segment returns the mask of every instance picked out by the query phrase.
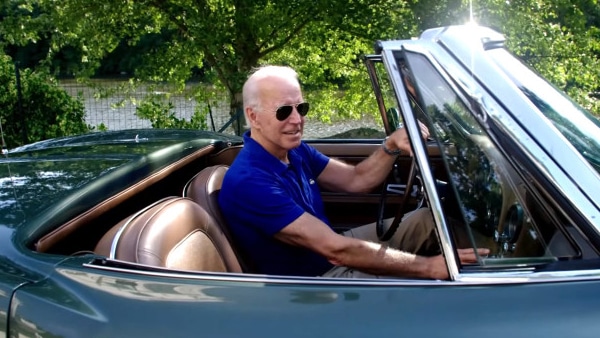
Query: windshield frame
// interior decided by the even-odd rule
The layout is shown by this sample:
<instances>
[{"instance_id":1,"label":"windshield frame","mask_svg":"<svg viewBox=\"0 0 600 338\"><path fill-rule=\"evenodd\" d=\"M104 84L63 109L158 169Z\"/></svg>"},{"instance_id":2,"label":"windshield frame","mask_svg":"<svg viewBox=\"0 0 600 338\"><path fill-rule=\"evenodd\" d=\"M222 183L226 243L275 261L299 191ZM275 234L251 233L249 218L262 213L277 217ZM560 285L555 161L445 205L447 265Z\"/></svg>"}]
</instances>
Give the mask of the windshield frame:
<instances>
[{"instance_id":1,"label":"windshield frame","mask_svg":"<svg viewBox=\"0 0 600 338\"><path fill-rule=\"evenodd\" d=\"M491 59L545 117L549 119L558 130L573 147L589 164L600 176L600 121L563 92L547 81L538 76L531 68L523 63L514 55L504 48L495 48L485 52Z\"/></svg>"},{"instance_id":2,"label":"windshield frame","mask_svg":"<svg viewBox=\"0 0 600 338\"><path fill-rule=\"evenodd\" d=\"M380 54L394 88L400 111L412 143L413 151L421 174L427 175L429 166L423 140L412 135L419 135L414 129L416 122L412 112L408 91L405 87L396 56L407 52L420 54L424 56L444 79L451 88L469 108L477 119L481 120L484 129L494 126L493 138L497 144L504 143L495 138L508 138L514 141L512 150L517 150L533 169L551 187L553 197L562 196L559 208L565 213L579 220L577 223L585 227L592 225L592 232L585 232L594 239L600 232L600 227L594 215L598 215L598 209L589 194L585 193L580 181L569 168L585 161L572 147L546 117L537 108L533 103L525 100L525 95L509 82L506 77L485 55L486 50L470 50L466 58L466 50L450 50L444 39L434 39L429 42L419 40L389 41L379 42ZM459 268L455 251L441 207L437 205L439 197L429 178L423 177L424 190L438 228L437 229L452 280L461 280L466 272ZM574 163L562 163L561 159L577 157ZM468 275L483 273L469 270ZM596 178L592 179L591 186L597 184ZM590 167L589 172L593 174L597 172ZM543 122L535 124L531 120ZM577 210L577 216L571 212Z\"/></svg>"}]
</instances>

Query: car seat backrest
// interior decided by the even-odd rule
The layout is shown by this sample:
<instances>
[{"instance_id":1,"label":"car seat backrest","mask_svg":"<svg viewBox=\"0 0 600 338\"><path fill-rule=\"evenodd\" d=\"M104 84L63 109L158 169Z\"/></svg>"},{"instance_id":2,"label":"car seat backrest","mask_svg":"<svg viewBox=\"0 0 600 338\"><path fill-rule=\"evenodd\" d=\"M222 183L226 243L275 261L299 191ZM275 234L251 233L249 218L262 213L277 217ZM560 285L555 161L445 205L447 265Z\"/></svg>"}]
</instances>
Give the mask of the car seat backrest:
<instances>
[{"instance_id":1,"label":"car seat backrest","mask_svg":"<svg viewBox=\"0 0 600 338\"><path fill-rule=\"evenodd\" d=\"M226 165L214 165L203 169L189 181L184 187L183 196L193 200L204 208L213 218L219 226L225 237L227 237L244 272L253 272L254 270L250 262L245 259L232 235L230 230L221 213L218 201L218 197L225 174L229 167Z\"/></svg>"},{"instance_id":2,"label":"car seat backrest","mask_svg":"<svg viewBox=\"0 0 600 338\"><path fill-rule=\"evenodd\" d=\"M167 197L123 220L108 231L98 243L95 252L113 259L160 267L183 270L227 272L242 272L241 267L227 239L211 215L195 202L188 198L182 197Z\"/></svg>"}]
</instances>

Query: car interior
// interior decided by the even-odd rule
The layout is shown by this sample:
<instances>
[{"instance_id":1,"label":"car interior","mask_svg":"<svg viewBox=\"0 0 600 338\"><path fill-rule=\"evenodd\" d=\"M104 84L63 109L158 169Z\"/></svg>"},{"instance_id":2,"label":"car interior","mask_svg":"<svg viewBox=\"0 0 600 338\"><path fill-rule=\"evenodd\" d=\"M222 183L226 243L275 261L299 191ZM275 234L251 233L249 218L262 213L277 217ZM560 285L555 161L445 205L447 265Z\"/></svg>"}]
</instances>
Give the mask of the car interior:
<instances>
[{"instance_id":1,"label":"car interior","mask_svg":"<svg viewBox=\"0 0 600 338\"><path fill-rule=\"evenodd\" d=\"M32 244L37 252L66 255L92 253L118 261L122 261L160 268L179 270L245 273L255 273L250 262L240 253L225 224L216 201L223 176L243 145L225 145L218 141L181 160L176 162L102 202L39 238ZM492 248L492 254L479 264L463 267L464 271L505 267L510 268L517 264L530 263L534 265L578 258L594 258L598 256L591 247L583 245L582 234L573 227L559 229L537 224L567 224L561 216L547 207L542 210L538 199L529 194L523 205L511 201L511 207L502 215L488 215L496 221L511 225L491 229L484 223L472 221L467 227L460 210L464 207L459 197L446 187L440 187L440 193L448 222L466 228L470 243L454 239L459 246ZM339 232L377 220L384 188L391 184L407 182L411 158L405 155L398 158L385 183L366 194L345 194L321 190L327 214L334 229ZM379 142L359 141L352 143L327 140L315 140L310 143L325 154L350 163L358 163L380 146ZM440 148L434 143L430 143L428 148L431 167L438 182L450 182ZM404 195L387 191L384 200L384 217L393 218ZM408 211L416 208L420 202L418 193L408 199ZM423 189L418 183L417 190Z\"/></svg>"},{"instance_id":2,"label":"car interior","mask_svg":"<svg viewBox=\"0 0 600 338\"><path fill-rule=\"evenodd\" d=\"M414 87L406 88L411 106L387 109L381 98L392 96L390 89L378 93L380 111L388 133L394 130L402 118L397 111L404 109L428 126L433 136L424 145L427 156L427 166L436 182L435 186L443 207L443 214L454 247L490 248L490 255L480 258L478 263L460 266L461 271L536 271L540 269L559 270L572 268L569 262L587 260L595 264L599 255L574 219L570 219L564 205L557 205L536 171L516 156L509 159L505 152L511 145L500 145L483 132L479 123L462 102L460 95L437 74L424 58L416 56L402 67L419 67L418 77L410 79ZM215 141L209 145L153 173L142 180L93 206L83 213L75 215L66 223L57 225L51 232L33 236L30 244L37 252L66 255L92 253L114 260L167 269L243 273L255 273L252 264L238 249L223 219L216 201L224 174L244 145ZM402 188L411 178L412 157L404 153L398 157L385 182L366 194L346 194L321 189L327 216L334 230L340 232L384 218L394 218L399 208L409 210L428 205L427 197L417 171L414 187L406 196ZM306 141L325 155L356 165L381 146L381 139L321 139ZM383 83L374 82L377 89Z\"/></svg>"},{"instance_id":3,"label":"car interior","mask_svg":"<svg viewBox=\"0 0 600 338\"><path fill-rule=\"evenodd\" d=\"M69 221L33 242L35 251L54 254L71 255L92 252L112 259L147 265L180 270L234 272L253 272L251 263L246 261L236 248L220 212L216 201L223 176L242 146L238 145L229 146L218 141L183 160L176 162L102 202L80 215L76 215ZM344 194L323 190L322 194L327 214L335 230L341 232L353 227L376 221L384 184L366 194ZM311 141L313 146L328 155L350 163L358 163L381 146L379 142L361 140L350 144L334 140ZM411 160L408 156L400 156L387 181L405 180ZM385 199L385 217L393 217L402 196L388 193ZM416 197L411 197L409 202L414 209L417 202ZM432 147L432 158L436 157L437 148ZM440 178L447 179L440 170Z\"/></svg>"}]
</instances>

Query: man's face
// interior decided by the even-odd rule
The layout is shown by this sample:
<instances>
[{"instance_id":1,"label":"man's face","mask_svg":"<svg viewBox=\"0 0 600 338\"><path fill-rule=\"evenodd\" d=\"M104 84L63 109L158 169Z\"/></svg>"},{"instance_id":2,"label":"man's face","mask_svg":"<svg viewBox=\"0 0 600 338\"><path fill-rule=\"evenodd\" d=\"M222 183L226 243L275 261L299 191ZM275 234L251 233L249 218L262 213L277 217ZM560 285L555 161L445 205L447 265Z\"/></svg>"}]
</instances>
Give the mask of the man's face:
<instances>
[{"instance_id":1,"label":"man's face","mask_svg":"<svg viewBox=\"0 0 600 338\"><path fill-rule=\"evenodd\" d=\"M251 111L251 117L253 130L252 137L258 141L268 151L274 155L278 156L300 145L303 132L305 117L300 115L297 109L296 105L303 102L303 96L298 82L294 79L271 78L263 80L260 84L260 98L261 106L260 111ZM275 115L278 108L287 105L294 106L290 115L280 122Z\"/></svg>"}]
</instances>

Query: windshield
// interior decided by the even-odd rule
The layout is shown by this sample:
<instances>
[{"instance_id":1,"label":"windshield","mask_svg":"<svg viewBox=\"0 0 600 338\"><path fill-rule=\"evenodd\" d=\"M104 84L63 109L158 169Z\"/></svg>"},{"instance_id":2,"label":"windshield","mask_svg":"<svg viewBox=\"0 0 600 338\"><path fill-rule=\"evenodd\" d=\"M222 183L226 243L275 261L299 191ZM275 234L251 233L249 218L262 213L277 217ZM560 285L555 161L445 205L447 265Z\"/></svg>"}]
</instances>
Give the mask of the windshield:
<instances>
[{"instance_id":1,"label":"windshield","mask_svg":"<svg viewBox=\"0 0 600 338\"><path fill-rule=\"evenodd\" d=\"M583 257L583 251L568 238L577 232L572 223L563 217L536 188L526 182L490 137L458 95L452 86L447 83L435 67L422 54L407 52L397 55L397 61L401 66L405 61L411 70L403 73L404 81L415 85L413 93L415 100L411 113L428 126L432 137L438 143L448 179L446 192L437 187L446 221L457 247L482 247L491 249L490 255L479 260L480 268L495 266L516 266L524 264L543 264L559 260L568 260Z\"/></svg>"},{"instance_id":2,"label":"windshield","mask_svg":"<svg viewBox=\"0 0 600 338\"><path fill-rule=\"evenodd\" d=\"M600 173L600 121L573 101L563 93L538 76L526 66L504 49L494 49L489 51L489 54L495 62L511 79L538 109L542 112L589 163Z\"/></svg>"}]
</instances>

